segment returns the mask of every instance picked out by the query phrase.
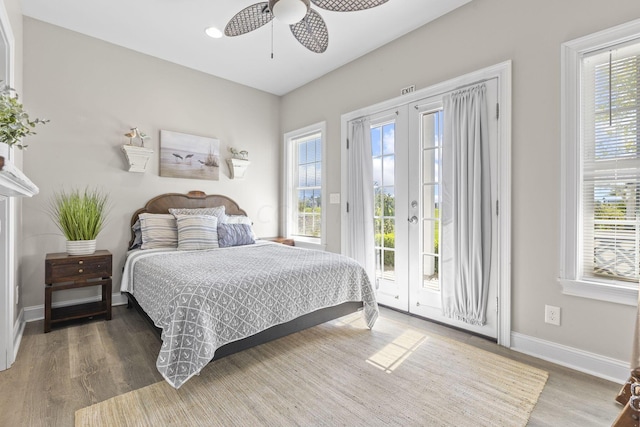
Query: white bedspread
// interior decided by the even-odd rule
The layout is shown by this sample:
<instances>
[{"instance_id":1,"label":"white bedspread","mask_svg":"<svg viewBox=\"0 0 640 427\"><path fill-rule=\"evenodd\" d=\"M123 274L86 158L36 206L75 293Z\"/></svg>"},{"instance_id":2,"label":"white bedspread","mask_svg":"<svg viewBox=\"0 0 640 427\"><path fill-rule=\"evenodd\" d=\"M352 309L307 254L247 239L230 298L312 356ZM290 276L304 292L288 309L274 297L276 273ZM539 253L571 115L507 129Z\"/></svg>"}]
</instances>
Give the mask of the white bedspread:
<instances>
[{"instance_id":1,"label":"white bedspread","mask_svg":"<svg viewBox=\"0 0 640 427\"><path fill-rule=\"evenodd\" d=\"M351 301L363 301L366 324L371 328L377 319L378 309L373 288L363 268L353 260L338 254L295 248L284 245L268 243L202 251L150 250L136 251L129 254L124 271L121 290L131 293L158 327L162 328L162 346L157 361L158 370L172 386L177 388L203 368L213 357L216 349L229 342L236 341L319 309L334 306Z\"/></svg>"}]
</instances>

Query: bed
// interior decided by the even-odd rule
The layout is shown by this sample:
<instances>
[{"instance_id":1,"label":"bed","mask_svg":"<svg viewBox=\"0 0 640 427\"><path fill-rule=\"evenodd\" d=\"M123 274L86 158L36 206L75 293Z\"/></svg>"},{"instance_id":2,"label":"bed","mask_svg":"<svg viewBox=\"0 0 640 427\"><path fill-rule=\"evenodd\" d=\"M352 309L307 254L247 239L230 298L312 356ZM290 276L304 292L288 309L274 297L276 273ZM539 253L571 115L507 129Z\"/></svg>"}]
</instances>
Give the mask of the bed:
<instances>
[{"instance_id":1,"label":"bed","mask_svg":"<svg viewBox=\"0 0 640 427\"><path fill-rule=\"evenodd\" d=\"M339 254L303 249L248 237L251 223L245 212L230 198L220 195L207 195L202 192L191 192L187 194L164 194L152 199L132 216L132 237L123 274L121 289L130 302L160 333L162 344L156 365L159 371L173 387L178 388L211 361L362 309L368 328L372 328L379 314L374 292L366 273L358 263ZM150 225L153 221L170 221L173 217L179 231L178 248L164 242L155 246ZM226 247L211 247L214 229L218 231L215 245ZM141 243L141 227L146 234L142 248L137 248ZM214 227L192 227L200 221Z\"/></svg>"}]
</instances>

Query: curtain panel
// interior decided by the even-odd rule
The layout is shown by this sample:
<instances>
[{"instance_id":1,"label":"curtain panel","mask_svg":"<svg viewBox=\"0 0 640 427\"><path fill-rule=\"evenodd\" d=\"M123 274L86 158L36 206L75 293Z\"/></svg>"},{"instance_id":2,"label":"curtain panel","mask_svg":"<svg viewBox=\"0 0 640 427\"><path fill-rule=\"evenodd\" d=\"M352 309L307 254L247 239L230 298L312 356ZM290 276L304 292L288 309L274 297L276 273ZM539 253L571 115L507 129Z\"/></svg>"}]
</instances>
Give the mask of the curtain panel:
<instances>
[{"instance_id":1,"label":"curtain panel","mask_svg":"<svg viewBox=\"0 0 640 427\"><path fill-rule=\"evenodd\" d=\"M349 144L347 180L348 184L348 198L349 208L347 224L347 239L345 254L359 262L367 272L372 282L375 277L374 223L373 180L370 126L369 118L364 118L349 122Z\"/></svg>"},{"instance_id":2,"label":"curtain panel","mask_svg":"<svg viewBox=\"0 0 640 427\"><path fill-rule=\"evenodd\" d=\"M442 303L443 315L476 325L484 325L486 321L486 310L489 285L491 258L491 193L488 127L488 111L484 84L479 84L444 96L444 137L442 163L442 207L441 211L442 229Z\"/></svg>"}]
</instances>

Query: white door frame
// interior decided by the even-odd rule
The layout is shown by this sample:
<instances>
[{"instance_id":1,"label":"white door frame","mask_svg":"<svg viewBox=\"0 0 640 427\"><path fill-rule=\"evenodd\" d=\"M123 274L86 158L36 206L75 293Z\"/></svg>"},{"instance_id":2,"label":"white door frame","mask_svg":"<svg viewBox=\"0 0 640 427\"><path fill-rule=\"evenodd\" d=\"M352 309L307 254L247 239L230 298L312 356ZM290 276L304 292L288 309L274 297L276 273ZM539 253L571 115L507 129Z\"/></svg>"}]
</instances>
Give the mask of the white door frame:
<instances>
[{"instance_id":1,"label":"white door frame","mask_svg":"<svg viewBox=\"0 0 640 427\"><path fill-rule=\"evenodd\" d=\"M15 270L16 266L15 255L15 233L16 221L14 217L16 213L15 202L14 198L6 198L0 201L0 371L10 368L15 359L14 337L14 320L16 308L14 303L15 289ZM5 63L2 72L4 82L0 83L13 87L14 81L14 62L15 42L8 15L3 2L0 6L0 43L4 44L5 50L4 58L0 59ZM0 144L0 154L11 161L11 151L6 144Z\"/></svg>"},{"instance_id":2,"label":"white door frame","mask_svg":"<svg viewBox=\"0 0 640 427\"><path fill-rule=\"evenodd\" d=\"M342 248L346 247L346 234L347 214L346 205L349 199L347 180L347 151L348 121L405 105L419 100L448 92L490 78L498 77L498 96L500 108L499 116L498 155L499 162L498 179L499 204L498 235L498 318L497 343L510 348L511 320L511 60L500 63L387 101L345 114L341 116L341 139L342 143L341 154L341 222Z\"/></svg>"}]
</instances>

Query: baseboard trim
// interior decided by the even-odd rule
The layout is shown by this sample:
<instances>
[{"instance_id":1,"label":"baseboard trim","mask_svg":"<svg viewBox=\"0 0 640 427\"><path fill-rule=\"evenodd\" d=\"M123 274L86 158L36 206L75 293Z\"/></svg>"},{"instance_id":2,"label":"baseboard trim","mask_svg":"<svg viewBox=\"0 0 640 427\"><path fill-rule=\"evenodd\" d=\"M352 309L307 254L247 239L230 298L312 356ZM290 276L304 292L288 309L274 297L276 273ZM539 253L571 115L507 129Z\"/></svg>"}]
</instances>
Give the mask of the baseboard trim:
<instances>
[{"instance_id":1,"label":"baseboard trim","mask_svg":"<svg viewBox=\"0 0 640 427\"><path fill-rule=\"evenodd\" d=\"M586 351L533 337L518 333L512 331L511 336L511 349L515 351L539 358L559 365L585 373L611 381L622 384L628 379L630 372L630 363Z\"/></svg>"},{"instance_id":2,"label":"baseboard trim","mask_svg":"<svg viewBox=\"0 0 640 427\"><path fill-rule=\"evenodd\" d=\"M31 322L44 319L44 305L31 306L24 308L24 318L25 322ZM98 301L102 298L100 296L58 302L52 304L52 308L62 307L72 305L81 304ZM126 296L120 293L114 293L112 296L112 306L117 306L126 304L127 300Z\"/></svg>"}]
</instances>

